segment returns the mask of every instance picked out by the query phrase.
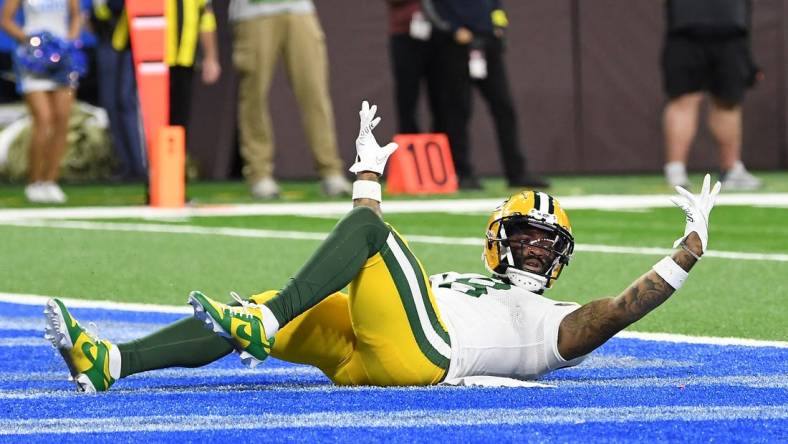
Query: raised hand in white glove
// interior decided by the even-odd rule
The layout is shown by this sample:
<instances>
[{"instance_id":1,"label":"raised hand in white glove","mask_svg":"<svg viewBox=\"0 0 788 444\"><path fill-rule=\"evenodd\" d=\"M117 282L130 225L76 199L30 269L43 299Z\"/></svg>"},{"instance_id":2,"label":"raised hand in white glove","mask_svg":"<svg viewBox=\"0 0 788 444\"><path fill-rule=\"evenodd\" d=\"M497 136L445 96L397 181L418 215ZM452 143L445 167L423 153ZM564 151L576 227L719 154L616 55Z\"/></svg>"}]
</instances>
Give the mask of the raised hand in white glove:
<instances>
[{"instance_id":1,"label":"raised hand in white glove","mask_svg":"<svg viewBox=\"0 0 788 444\"><path fill-rule=\"evenodd\" d=\"M707 250L708 238L708 230L709 216L721 187L719 180L710 191L710 176L708 173L704 178L700 194L696 196L687 190L679 186L674 187L681 197L672 197L671 201L682 209L686 215L686 224L684 235L675 241L673 247L679 246L684 239L692 232L696 232L701 241L703 253Z\"/></svg>"},{"instance_id":2,"label":"raised hand in white glove","mask_svg":"<svg viewBox=\"0 0 788 444\"><path fill-rule=\"evenodd\" d=\"M361 109L359 113L360 119L360 129L358 137L356 141L357 155L354 163L348 170L354 173L358 173L364 171L370 171L382 175L384 168L389 157L399 146L395 143L390 143L383 147L379 146L372 132L381 120L380 117L375 118L375 114L377 110L376 104L370 107L367 101L363 101Z\"/></svg>"}]
</instances>

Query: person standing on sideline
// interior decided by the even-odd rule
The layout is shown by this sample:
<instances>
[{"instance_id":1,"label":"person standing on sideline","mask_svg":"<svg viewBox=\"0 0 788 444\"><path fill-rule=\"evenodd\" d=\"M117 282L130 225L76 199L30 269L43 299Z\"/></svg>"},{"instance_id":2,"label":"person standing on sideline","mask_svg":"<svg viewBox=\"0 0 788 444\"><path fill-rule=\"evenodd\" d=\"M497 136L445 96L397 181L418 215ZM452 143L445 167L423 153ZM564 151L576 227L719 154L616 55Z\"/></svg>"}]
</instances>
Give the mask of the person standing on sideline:
<instances>
[{"instance_id":1,"label":"person standing on sideline","mask_svg":"<svg viewBox=\"0 0 788 444\"><path fill-rule=\"evenodd\" d=\"M57 183L61 161L66 150L69 120L75 95L76 83L56 78L52 75L33 73L15 60L15 71L17 75L17 89L23 96L28 108L32 123L28 156L29 174L25 194L28 201L35 203L66 203L67 197ZM80 17L78 0L4 0L1 23L3 30L22 45L38 46L44 44L42 34L46 32L55 38L71 41L78 39L80 31ZM21 28L13 19L21 5L25 24Z\"/></svg>"},{"instance_id":2,"label":"person standing on sideline","mask_svg":"<svg viewBox=\"0 0 788 444\"><path fill-rule=\"evenodd\" d=\"M221 66L219 62L216 35L216 21L211 6L210 0L167 0L165 7L165 15L168 21L165 60L169 67L170 83L170 124L181 126L187 130L190 115L192 92L192 82L197 52L197 41L199 40L202 51L201 70L201 81L207 85L215 84L221 74ZM186 132L186 148L189 146L188 130Z\"/></svg>"},{"instance_id":3,"label":"person standing on sideline","mask_svg":"<svg viewBox=\"0 0 788 444\"><path fill-rule=\"evenodd\" d=\"M499 151L506 179L509 187L544 188L550 186L546 180L528 172L526 159L520 147L516 113L507 77L504 56L504 38L508 20L498 0L422 0L424 11L438 30L435 37L439 42L445 90L443 94L447 131L461 189L481 189L481 185L473 170L470 157L468 127L471 115L471 87L476 86L487 103L495 125Z\"/></svg>"},{"instance_id":4,"label":"person standing on sideline","mask_svg":"<svg viewBox=\"0 0 788 444\"><path fill-rule=\"evenodd\" d=\"M391 66L394 82L398 132L402 134L414 134L423 132L418 117L418 101L422 87L422 83L426 81L426 90L431 118L431 131L438 133L446 131L441 106L440 90L441 75L436 44L432 37L432 26L421 10L421 0L385 0L388 4L389 26L389 46Z\"/></svg>"},{"instance_id":5,"label":"person standing on sideline","mask_svg":"<svg viewBox=\"0 0 788 444\"><path fill-rule=\"evenodd\" d=\"M664 85L668 100L663 113L663 123L666 157L664 172L666 180L671 186L687 186L689 182L686 170L687 158L698 127L699 108L706 91L710 96L708 126L718 146L722 185L724 189L752 190L761 187L761 181L747 171L741 160L742 138L742 102L745 90L753 85L763 76L753 61L750 44L752 0L665 0L666 29L662 60Z\"/></svg>"},{"instance_id":6,"label":"person standing on sideline","mask_svg":"<svg viewBox=\"0 0 788 444\"><path fill-rule=\"evenodd\" d=\"M275 1L231 0L228 13L234 30L233 62L240 76L238 108L241 151L245 164L243 171L250 185L252 196L263 199L277 198L280 189L274 178L274 145L272 124L268 106L268 94L276 65L280 55L284 58L286 74L299 104L307 138L313 154L317 171L322 178L322 189L327 196L349 195L352 186L344 176L343 163L339 155L332 105L329 90L329 69L325 38L312 0L279 0Z\"/></svg>"},{"instance_id":7,"label":"person standing on sideline","mask_svg":"<svg viewBox=\"0 0 788 444\"><path fill-rule=\"evenodd\" d=\"M110 124L110 135L119 163L116 178L123 181L147 181L147 161L141 124L134 65L130 45L128 20L123 0L93 0L92 26L97 38L96 50L99 105L106 110Z\"/></svg>"}]
</instances>

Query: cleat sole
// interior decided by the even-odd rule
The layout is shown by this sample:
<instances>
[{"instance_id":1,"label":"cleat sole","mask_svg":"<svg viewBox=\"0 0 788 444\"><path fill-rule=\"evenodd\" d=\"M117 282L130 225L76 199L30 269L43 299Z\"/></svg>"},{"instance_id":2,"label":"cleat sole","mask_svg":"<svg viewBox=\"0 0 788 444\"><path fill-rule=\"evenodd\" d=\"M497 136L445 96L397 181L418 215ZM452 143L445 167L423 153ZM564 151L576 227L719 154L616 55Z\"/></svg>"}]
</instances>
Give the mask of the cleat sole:
<instances>
[{"instance_id":1,"label":"cleat sole","mask_svg":"<svg viewBox=\"0 0 788 444\"><path fill-rule=\"evenodd\" d=\"M242 364L251 369L253 369L263 361L258 359L246 351L242 351L239 353Z\"/></svg>"},{"instance_id":2,"label":"cleat sole","mask_svg":"<svg viewBox=\"0 0 788 444\"><path fill-rule=\"evenodd\" d=\"M187 302L194 308L194 317L204 323L204 327L225 338L230 339L233 338L226 330L207 313L201 303L194 296L190 294Z\"/></svg>"},{"instance_id":3,"label":"cleat sole","mask_svg":"<svg viewBox=\"0 0 788 444\"><path fill-rule=\"evenodd\" d=\"M45 316L45 333L44 337L56 348L61 349L71 349L73 346L65 324L65 320L59 306L51 298L46 304L44 312Z\"/></svg>"},{"instance_id":4,"label":"cleat sole","mask_svg":"<svg viewBox=\"0 0 788 444\"><path fill-rule=\"evenodd\" d=\"M78 392L89 393L96 393L96 390L93 384L90 380L87 375L83 374L78 374L74 379Z\"/></svg>"},{"instance_id":5,"label":"cleat sole","mask_svg":"<svg viewBox=\"0 0 788 444\"><path fill-rule=\"evenodd\" d=\"M48 340L52 345L62 356L69 370L69 380L74 380L77 374L70 355L70 351L73 347L70 336L67 331L64 318L58 304L51 298L46 304L44 309L45 319L45 333L44 338Z\"/></svg>"}]
</instances>

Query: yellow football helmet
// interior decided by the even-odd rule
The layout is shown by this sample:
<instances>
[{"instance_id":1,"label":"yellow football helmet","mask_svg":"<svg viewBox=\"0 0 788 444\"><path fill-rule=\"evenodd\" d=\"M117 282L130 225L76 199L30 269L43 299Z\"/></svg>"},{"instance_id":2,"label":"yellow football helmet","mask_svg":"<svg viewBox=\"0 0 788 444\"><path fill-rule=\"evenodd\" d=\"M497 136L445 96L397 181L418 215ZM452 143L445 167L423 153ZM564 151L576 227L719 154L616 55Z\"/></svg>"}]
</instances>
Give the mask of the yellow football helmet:
<instances>
[{"instance_id":1,"label":"yellow football helmet","mask_svg":"<svg viewBox=\"0 0 788 444\"><path fill-rule=\"evenodd\" d=\"M523 191L511 196L492 212L487 224L486 239L482 258L487 269L494 275L508 280L513 284L532 292L541 293L552 285L559 276L564 266L568 264L574 249L574 242L568 217L555 198L545 193L536 191Z\"/></svg>"}]
</instances>

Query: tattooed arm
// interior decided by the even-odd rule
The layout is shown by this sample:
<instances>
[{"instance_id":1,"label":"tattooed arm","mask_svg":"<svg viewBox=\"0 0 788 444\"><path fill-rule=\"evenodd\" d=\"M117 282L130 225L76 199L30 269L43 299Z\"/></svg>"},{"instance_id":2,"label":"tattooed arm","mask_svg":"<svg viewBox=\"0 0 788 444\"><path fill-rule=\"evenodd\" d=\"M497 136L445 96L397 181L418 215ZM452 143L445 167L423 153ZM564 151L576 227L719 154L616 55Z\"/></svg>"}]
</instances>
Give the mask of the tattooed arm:
<instances>
[{"instance_id":1,"label":"tattooed arm","mask_svg":"<svg viewBox=\"0 0 788 444\"><path fill-rule=\"evenodd\" d=\"M640 319L669 298L675 291L666 281L652 270L639 278L617 297L592 301L566 316L559 327L558 344L558 351L564 359L570 360L589 353L600 346L618 332ZM683 269L688 272L697 261L691 254L683 249L679 249L671 258ZM704 253L698 233L692 232L685 239L685 246L699 257Z\"/></svg>"},{"instance_id":2,"label":"tattooed arm","mask_svg":"<svg viewBox=\"0 0 788 444\"><path fill-rule=\"evenodd\" d=\"M619 296L590 302L566 316L559 325L558 340L558 350L563 358L570 360L589 353L600 346L618 332L640 319L670 297L676 290L653 269L637 280ZM684 234L675 241L673 247L683 247L672 256L673 264L667 265L667 271L658 263L655 267L670 279L678 277L671 267L677 266L687 272L691 269L707 249L709 216L721 187L718 181L712 189L710 182L710 175L706 173L699 195L694 195L682 187L676 187L676 191L681 196L670 199L685 212L686 222ZM672 284L680 287L683 280L679 279Z\"/></svg>"}]
</instances>

